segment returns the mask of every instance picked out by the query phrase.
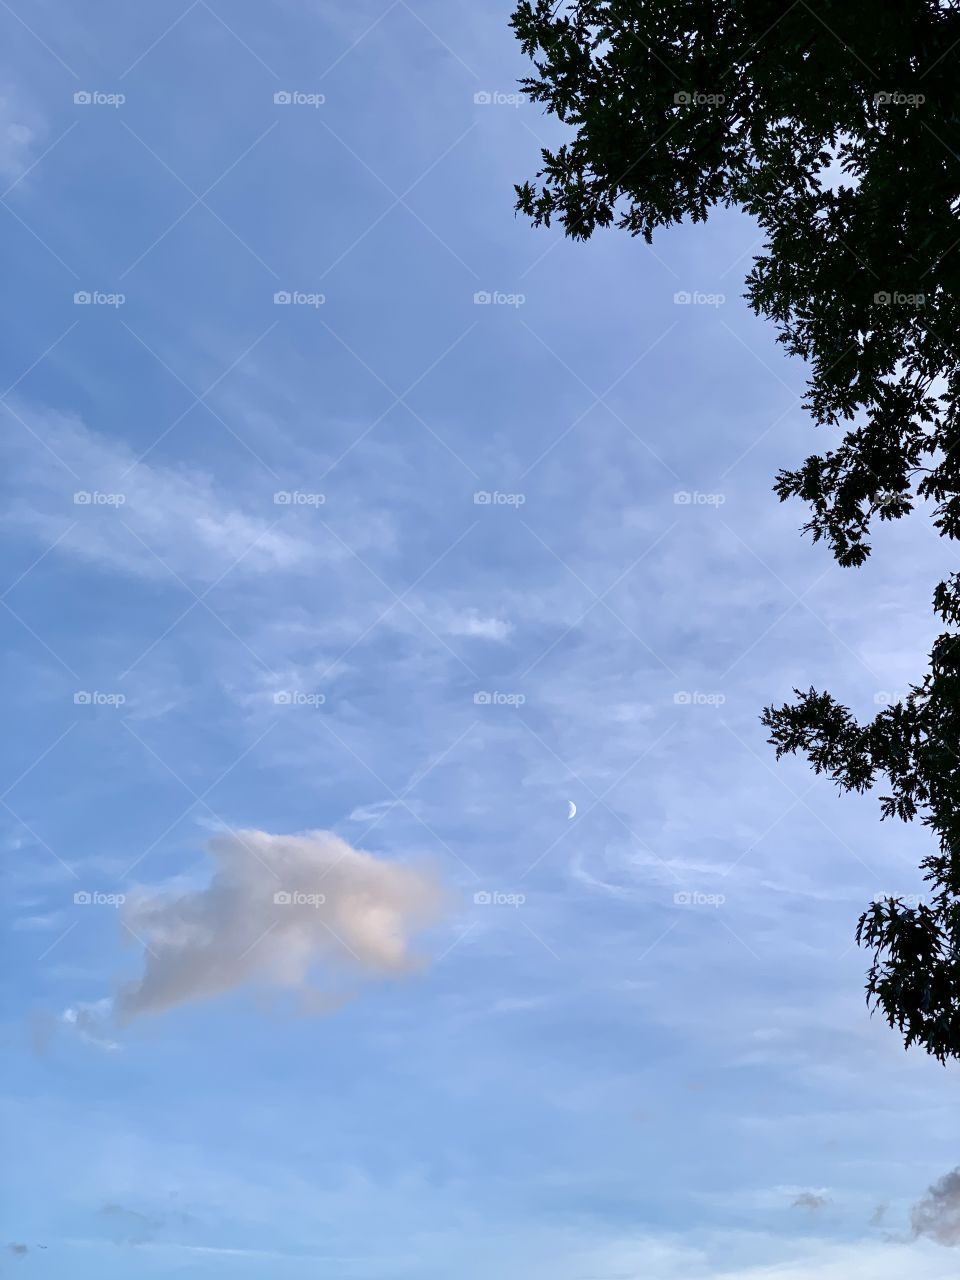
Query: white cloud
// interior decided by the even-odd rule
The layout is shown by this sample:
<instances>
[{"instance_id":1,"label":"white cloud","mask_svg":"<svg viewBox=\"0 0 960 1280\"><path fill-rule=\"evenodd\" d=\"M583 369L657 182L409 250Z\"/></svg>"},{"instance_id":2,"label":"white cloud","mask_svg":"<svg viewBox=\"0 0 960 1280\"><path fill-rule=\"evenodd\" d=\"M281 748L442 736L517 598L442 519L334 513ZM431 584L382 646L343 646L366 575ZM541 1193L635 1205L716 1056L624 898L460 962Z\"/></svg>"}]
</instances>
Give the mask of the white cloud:
<instances>
[{"instance_id":1,"label":"white cloud","mask_svg":"<svg viewBox=\"0 0 960 1280\"><path fill-rule=\"evenodd\" d=\"M4 86L0 92L0 176L12 179L18 177L29 163L31 149L37 135L35 120L31 124L32 117L18 100L9 86Z\"/></svg>"},{"instance_id":2,"label":"white cloud","mask_svg":"<svg viewBox=\"0 0 960 1280\"><path fill-rule=\"evenodd\" d=\"M286 509L273 504L273 489L266 481L259 496L260 512L243 511L204 474L184 467L170 467L138 461L137 454L126 445L90 430L79 419L52 412L37 414L19 405L6 433L15 451L11 463L21 497L8 516L49 544L61 537L58 547L115 569L156 577L215 580L233 568L242 573L300 569L318 558L319 540L294 536L279 526Z\"/></svg>"},{"instance_id":3,"label":"white cloud","mask_svg":"<svg viewBox=\"0 0 960 1280\"><path fill-rule=\"evenodd\" d=\"M103 1035L103 1029L112 1010L112 1002L105 998L90 1004L83 1003L65 1010L60 1017L65 1025L74 1029L84 1039L90 1043L108 1051L115 1051L120 1047L117 1043Z\"/></svg>"},{"instance_id":4,"label":"white cloud","mask_svg":"<svg viewBox=\"0 0 960 1280\"><path fill-rule=\"evenodd\" d=\"M120 993L115 1008L121 1020L160 1011L255 983L299 991L313 1011L317 1009L309 971L318 964L329 971L368 978L394 976L414 968L408 936L438 917L444 898L437 880L426 871L379 858L355 849L331 832L314 832L299 836L279 836L254 830L215 836L207 845L217 867L207 888L175 895L145 893L129 899L123 922L144 947L144 974Z\"/></svg>"},{"instance_id":5,"label":"white cloud","mask_svg":"<svg viewBox=\"0 0 960 1280\"><path fill-rule=\"evenodd\" d=\"M11 926L14 931L50 930L60 926L63 918L60 912L47 913L22 916L14 920Z\"/></svg>"},{"instance_id":6,"label":"white cloud","mask_svg":"<svg viewBox=\"0 0 960 1280\"><path fill-rule=\"evenodd\" d=\"M447 635L489 640L498 642L506 640L513 631L513 624L496 617L482 615L475 609L466 609L448 615L441 620L441 628Z\"/></svg>"}]
</instances>

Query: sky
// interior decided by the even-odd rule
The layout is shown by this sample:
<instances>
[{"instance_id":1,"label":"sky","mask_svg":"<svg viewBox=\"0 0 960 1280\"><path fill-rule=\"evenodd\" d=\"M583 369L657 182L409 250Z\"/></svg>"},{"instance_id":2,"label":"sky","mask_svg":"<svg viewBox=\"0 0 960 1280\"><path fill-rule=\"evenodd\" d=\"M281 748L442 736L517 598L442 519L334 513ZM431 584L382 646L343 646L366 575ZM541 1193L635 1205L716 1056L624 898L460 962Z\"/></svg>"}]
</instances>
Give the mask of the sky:
<instances>
[{"instance_id":1,"label":"sky","mask_svg":"<svg viewBox=\"0 0 960 1280\"><path fill-rule=\"evenodd\" d=\"M4 242L2 591L4 933L2 1275L98 1277L588 1280L944 1280L955 1275L960 1211L955 1074L913 1051L865 1008L855 919L874 896L919 894L924 832L880 822L876 797L843 797L798 761L774 762L758 713L800 687L828 688L866 718L921 671L935 629L929 602L945 558L924 516L882 530L866 567L845 571L798 533L806 513L770 492L774 473L825 446L803 411L804 372L741 298L757 229L734 210L660 236L651 248L612 230L583 245L514 217L513 192L561 130L517 92L524 66L502 3L455 0L104 2L91 14L58 0L4 1L0 109L0 221Z\"/></svg>"}]
</instances>

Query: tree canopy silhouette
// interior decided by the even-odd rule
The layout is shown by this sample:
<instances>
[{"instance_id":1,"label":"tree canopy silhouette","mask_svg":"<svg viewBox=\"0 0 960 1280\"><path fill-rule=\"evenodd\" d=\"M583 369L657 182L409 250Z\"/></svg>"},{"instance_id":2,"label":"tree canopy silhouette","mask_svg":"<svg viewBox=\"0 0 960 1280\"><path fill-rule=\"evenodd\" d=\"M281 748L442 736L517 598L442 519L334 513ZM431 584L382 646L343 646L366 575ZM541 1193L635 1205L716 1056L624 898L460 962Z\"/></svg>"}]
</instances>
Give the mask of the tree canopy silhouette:
<instances>
[{"instance_id":1,"label":"tree canopy silhouette","mask_svg":"<svg viewBox=\"0 0 960 1280\"><path fill-rule=\"evenodd\" d=\"M750 307L776 324L780 343L811 366L805 403L817 425L843 429L841 442L775 477L776 494L808 504L807 532L826 541L841 566L860 566L870 553L873 521L898 519L920 506L942 537L960 538L960 362L955 345L960 324L960 4L899 0L879 5L841 0L520 0L511 23L535 72L521 82L524 92L572 129L558 150L545 149L536 179L517 186L517 208L537 225L558 221L570 237L586 239L599 227L615 225L650 242L657 229L685 220L704 221L713 206L736 206L756 218L765 240L745 283ZM793 690L797 701L763 712L777 755L800 753L848 792L881 788L882 815L926 823L937 849L922 861L929 901L915 905L890 897L872 903L860 919L856 938L873 951L866 997L911 1044L919 1044L941 1061L960 1054L960 638L950 628L934 642L928 671L903 699L862 724L828 692ZM934 592L934 610L948 629L960 622L960 574L954 572Z\"/></svg>"}]
</instances>

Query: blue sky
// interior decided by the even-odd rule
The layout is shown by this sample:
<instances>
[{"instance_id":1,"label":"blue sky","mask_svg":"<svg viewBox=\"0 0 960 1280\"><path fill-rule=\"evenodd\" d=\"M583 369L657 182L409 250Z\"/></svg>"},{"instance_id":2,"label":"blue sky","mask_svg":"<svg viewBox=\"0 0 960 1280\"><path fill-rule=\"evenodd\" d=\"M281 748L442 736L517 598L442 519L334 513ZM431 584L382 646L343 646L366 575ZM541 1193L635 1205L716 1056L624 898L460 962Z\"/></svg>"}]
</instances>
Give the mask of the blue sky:
<instances>
[{"instance_id":1,"label":"blue sky","mask_svg":"<svg viewBox=\"0 0 960 1280\"><path fill-rule=\"evenodd\" d=\"M866 1015L853 925L873 895L917 893L923 833L880 824L873 798L842 798L794 761L775 766L757 712L798 685L829 687L865 716L918 672L932 635L929 601L944 555L923 520L883 530L869 565L846 573L797 534L804 512L776 504L771 476L821 445L800 406L804 376L739 296L757 231L734 213L662 236L651 249L613 232L580 246L514 219L511 184L528 176L557 127L513 95L524 68L500 4L426 1L101 4L94 19L56 0L5 6L0 145L7 324L3 346L6 705L2 822L7 914L4 1230L7 1275L274 1277L736 1280L953 1275L952 1251L910 1232L911 1208L956 1162L952 1077Z\"/></svg>"}]
</instances>

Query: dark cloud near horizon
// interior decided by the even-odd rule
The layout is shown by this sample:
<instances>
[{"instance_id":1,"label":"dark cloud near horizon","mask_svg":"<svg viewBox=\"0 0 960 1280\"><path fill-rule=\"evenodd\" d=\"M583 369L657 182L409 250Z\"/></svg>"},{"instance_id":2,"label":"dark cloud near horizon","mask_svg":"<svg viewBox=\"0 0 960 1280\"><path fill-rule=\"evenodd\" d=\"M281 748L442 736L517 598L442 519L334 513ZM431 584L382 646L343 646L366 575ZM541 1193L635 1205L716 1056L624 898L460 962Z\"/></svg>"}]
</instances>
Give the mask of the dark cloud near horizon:
<instances>
[{"instance_id":1,"label":"dark cloud near horizon","mask_svg":"<svg viewBox=\"0 0 960 1280\"><path fill-rule=\"evenodd\" d=\"M805 1209L811 1212L817 1212L826 1206L829 1202L828 1197L822 1195L811 1191L804 1191L799 1194L792 1203L791 1208L798 1208Z\"/></svg>"},{"instance_id":2,"label":"dark cloud near horizon","mask_svg":"<svg viewBox=\"0 0 960 1280\"><path fill-rule=\"evenodd\" d=\"M164 1224L161 1220L114 1203L104 1205L100 1212L101 1216L110 1219L115 1229L113 1235L115 1242L125 1244L139 1244L149 1241Z\"/></svg>"},{"instance_id":3,"label":"dark cloud near horizon","mask_svg":"<svg viewBox=\"0 0 960 1280\"><path fill-rule=\"evenodd\" d=\"M168 1209L160 1208L155 1213L147 1213L110 1201L99 1210L100 1217L110 1221L112 1242L118 1245L136 1246L152 1241L161 1233L170 1227L189 1228L197 1226L200 1220L191 1213L178 1207Z\"/></svg>"},{"instance_id":4,"label":"dark cloud near horizon","mask_svg":"<svg viewBox=\"0 0 960 1280\"><path fill-rule=\"evenodd\" d=\"M925 1197L914 1205L910 1215L913 1238L924 1237L946 1247L960 1246L960 1166L942 1177L929 1188Z\"/></svg>"}]
</instances>

